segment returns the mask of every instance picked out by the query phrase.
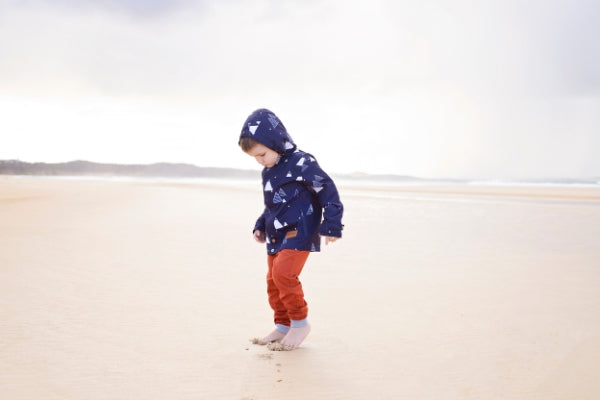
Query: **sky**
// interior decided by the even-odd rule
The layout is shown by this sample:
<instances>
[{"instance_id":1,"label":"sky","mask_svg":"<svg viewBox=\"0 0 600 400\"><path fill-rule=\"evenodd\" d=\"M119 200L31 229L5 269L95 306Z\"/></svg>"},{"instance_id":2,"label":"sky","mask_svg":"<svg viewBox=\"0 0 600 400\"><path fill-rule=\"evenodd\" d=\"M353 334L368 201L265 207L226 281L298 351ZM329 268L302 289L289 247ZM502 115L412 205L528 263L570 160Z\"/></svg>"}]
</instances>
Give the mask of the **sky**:
<instances>
[{"instance_id":1,"label":"sky","mask_svg":"<svg viewBox=\"0 0 600 400\"><path fill-rule=\"evenodd\" d=\"M316 0L222 0L218 1L160 0L0 0L0 158L37 162L61 162L81 159L99 162L138 163L181 162L204 166L260 169L259 165L240 150L236 143L244 120L255 108L269 108L279 116L300 148L313 154L328 173L358 172L395 174L431 178L510 180L541 179L594 179L600 176L600 4L593 0L419 0L372 0L368 1Z\"/></svg>"}]
</instances>

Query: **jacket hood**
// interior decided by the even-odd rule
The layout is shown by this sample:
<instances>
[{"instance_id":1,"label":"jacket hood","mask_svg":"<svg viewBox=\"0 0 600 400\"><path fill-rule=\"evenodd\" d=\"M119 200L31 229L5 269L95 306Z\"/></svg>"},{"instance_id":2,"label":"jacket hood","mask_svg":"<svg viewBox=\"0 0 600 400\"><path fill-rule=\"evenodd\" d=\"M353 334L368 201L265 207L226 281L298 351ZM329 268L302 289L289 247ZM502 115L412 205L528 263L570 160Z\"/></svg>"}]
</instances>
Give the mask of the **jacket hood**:
<instances>
[{"instance_id":1,"label":"jacket hood","mask_svg":"<svg viewBox=\"0 0 600 400\"><path fill-rule=\"evenodd\" d=\"M287 152L295 150L296 146L287 131L284 125L272 111L263 108L255 111L247 118L242 128L240 135L240 139L243 137L250 137L258 142L282 155Z\"/></svg>"}]
</instances>

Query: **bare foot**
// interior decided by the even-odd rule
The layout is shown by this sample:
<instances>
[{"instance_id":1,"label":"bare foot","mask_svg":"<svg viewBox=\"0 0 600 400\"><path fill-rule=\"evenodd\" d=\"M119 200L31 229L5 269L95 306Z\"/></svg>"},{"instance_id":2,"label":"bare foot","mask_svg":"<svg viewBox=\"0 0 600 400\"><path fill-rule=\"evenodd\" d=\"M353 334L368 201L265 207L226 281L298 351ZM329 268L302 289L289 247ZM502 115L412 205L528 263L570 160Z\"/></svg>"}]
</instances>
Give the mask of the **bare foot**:
<instances>
[{"instance_id":1,"label":"bare foot","mask_svg":"<svg viewBox=\"0 0 600 400\"><path fill-rule=\"evenodd\" d=\"M256 338L252 339L252 343L254 344L265 345L272 342L277 342L283 339L286 335L286 334L275 329L269 334L263 338Z\"/></svg>"},{"instance_id":2,"label":"bare foot","mask_svg":"<svg viewBox=\"0 0 600 400\"><path fill-rule=\"evenodd\" d=\"M308 335L310 332L311 328L309 324L305 325L306 326L295 328L290 328L289 332L285 336L281 341L281 345L287 350L291 350L296 348L300 346L300 345Z\"/></svg>"}]
</instances>

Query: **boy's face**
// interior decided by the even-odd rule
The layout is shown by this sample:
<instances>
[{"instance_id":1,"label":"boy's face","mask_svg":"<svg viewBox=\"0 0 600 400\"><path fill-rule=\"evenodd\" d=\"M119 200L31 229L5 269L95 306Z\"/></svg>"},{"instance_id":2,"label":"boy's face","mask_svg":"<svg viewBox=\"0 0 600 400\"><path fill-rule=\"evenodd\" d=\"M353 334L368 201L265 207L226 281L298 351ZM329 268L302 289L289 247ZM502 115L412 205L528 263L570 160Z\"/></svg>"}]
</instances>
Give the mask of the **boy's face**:
<instances>
[{"instance_id":1,"label":"boy's face","mask_svg":"<svg viewBox=\"0 0 600 400\"><path fill-rule=\"evenodd\" d=\"M258 163L264 167L268 168L272 168L276 164L279 157L279 154L273 150L259 143L258 143L251 148L251 149L247 151L247 154L255 158Z\"/></svg>"}]
</instances>

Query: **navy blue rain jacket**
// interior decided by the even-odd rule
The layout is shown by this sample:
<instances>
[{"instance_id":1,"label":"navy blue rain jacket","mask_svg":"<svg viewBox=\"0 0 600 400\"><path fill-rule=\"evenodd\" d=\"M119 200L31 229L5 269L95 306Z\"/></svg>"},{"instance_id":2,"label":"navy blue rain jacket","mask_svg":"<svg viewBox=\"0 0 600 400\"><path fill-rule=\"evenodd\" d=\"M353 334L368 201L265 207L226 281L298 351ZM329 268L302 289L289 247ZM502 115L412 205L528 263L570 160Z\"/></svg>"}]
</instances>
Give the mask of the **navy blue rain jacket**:
<instances>
[{"instance_id":1,"label":"navy blue rain jacket","mask_svg":"<svg viewBox=\"0 0 600 400\"><path fill-rule=\"evenodd\" d=\"M332 179L321 169L313 156L298 149L282 123L272 112L266 109L260 109L253 112L244 123L240 137L250 137L281 155L278 161L272 168L263 168L262 177L265 209L256 222L254 230L266 232L267 254L274 254L284 249L290 249L316 251L320 251L320 235L341 237L343 208L337 189Z\"/></svg>"}]
</instances>

